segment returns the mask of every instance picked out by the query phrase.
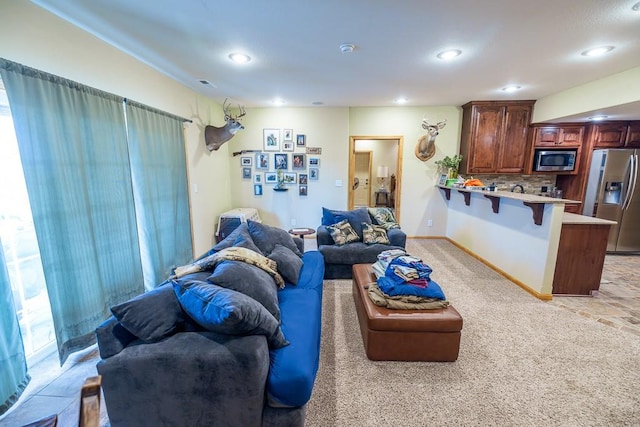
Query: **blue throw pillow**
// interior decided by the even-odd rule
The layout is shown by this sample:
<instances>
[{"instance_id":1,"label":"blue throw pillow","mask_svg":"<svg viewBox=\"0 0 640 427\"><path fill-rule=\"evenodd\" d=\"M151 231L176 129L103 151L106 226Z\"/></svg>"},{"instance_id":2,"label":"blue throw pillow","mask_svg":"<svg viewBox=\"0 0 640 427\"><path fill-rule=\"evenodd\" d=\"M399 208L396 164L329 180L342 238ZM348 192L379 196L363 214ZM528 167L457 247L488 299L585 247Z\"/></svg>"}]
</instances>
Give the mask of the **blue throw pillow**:
<instances>
[{"instance_id":1,"label":"blue throw pillow","mask_svg":"<svg viewBox=\"0 0 640 427\"><path fill-rule=\"evenodd\" d=\"M285 338L278 321L258 302L244 294L209 283L194 280L189 282L181 281L174 281L172 286L182 308L194 321L207 330L232 335L265 335L270 349L277 349L290 344Z\"/></svg>"},{"instance_id":2,"label":"blue throw pillow","mask_svg":"<svg viewBox=\"0 0 640 427\"><path fill-rule=\"evenodd\" d=\"M114 316L129 332L145 342L154 342L172 334L182 323L184 319L181 307L177 300L170 283L165 283L155 289L140 295L121 304L111 307L111 311Z\"/></svg>"}]
</instances>

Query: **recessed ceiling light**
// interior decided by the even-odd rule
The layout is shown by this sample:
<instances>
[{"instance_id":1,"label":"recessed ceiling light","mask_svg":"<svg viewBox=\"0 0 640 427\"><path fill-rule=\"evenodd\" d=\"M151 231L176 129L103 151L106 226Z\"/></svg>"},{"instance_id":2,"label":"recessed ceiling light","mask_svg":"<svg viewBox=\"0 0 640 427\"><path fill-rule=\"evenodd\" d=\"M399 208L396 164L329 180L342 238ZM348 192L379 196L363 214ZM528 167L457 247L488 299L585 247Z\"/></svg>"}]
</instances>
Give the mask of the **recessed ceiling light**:
<instances>
[{"instance_id":1,"label":"recessed ceiling light","mask_svg":"<svg viewBox=\"0 0 640 427\"><path fill-rule=\"evenodd\" d=\"M276 99L272 101L272 104L276 106L281 106L285 104L285 101L281 99Z\"/></svg>"},{"instance_id":2,"label":"recessed ceiling light","mask_svg":"<svg viewBox=\"0 0 640 427\"><path fill-rule=\"evenodd\" d=\"M406 104L408 101L408 99L404 97L400 97L395 100L395 103L400 104Z\"/></svg>"},{"instance_id":3,"label":"recessed ceiling light","mask_svg":"<svg viewBox=\"0 0 640 427\"><path fill-rule=\"evenodd\" d=\"M436 55L440 59L447 60L452 59L458 56L462 53L460 50L454 49L449 49L451 50L446 50L441 52Z\"/></svg>"},{"instance_id":4,"label":"recessed ceiling light","mask_svg":"<svg viewBox=\"0 0 640 427\"><path fill-rule=\"evenodd\" d=\"M598 115L594 116L587 118L592 121L600 121L604 120L609 117L606 115Z\"/></svg>"},{"instance_id":5,"label":"recessed ceiling light","mask_svg":"<svg viewBox=\"0 0 640 427\"><path fill-rule=\"evenodd\" d=\"M608 52L609 52L614 49L614 46L602 46L600 47L592 48L587 50L583 52L582 53L583 56L599 56Z\"/></svg>"},{"instance_id":6,"label":"recessed ceiling light","mask_svg":"<svg viewBox=\"0 0 640 427\"><path fill-rule=\"evenodd\" d=\"M355 47L353 44L348 43L344 43L339 46L340 51L343 53L351 53L354 51Z\"/></svg>"},{"instance_id":7,"label":"recessed ceiling light","mask_svg":"<svg viewBox=\"0 0 640 427\"><path fill-rule=\"evenodd\" d=\"M636 11L640 11L640 2L637 3L632 6L632 10Z\"/></svg>"},{"instance_id":8,"label":"recessed ceiling light","mask_svg":"<svg viewBox=\"0 0 640 427\"><path fill-rule=\"evenodd\" d=\"M507 92L514 92L520 90L522 87L518 85L510 85L512 86L507 86L501 89L502 91Z\"/></svg>"},{"instance_id":9,"label":"recessed ceiling light","mask_svg":"<svg viewBox=\"0 0 640 427\"><path fill-rule=\"evenodd\" d=\"M243 64L248 62L252 59L247 55L242 53L232 53L228 56L233 62L239 64Z\"/></svg>"}]
</instances>

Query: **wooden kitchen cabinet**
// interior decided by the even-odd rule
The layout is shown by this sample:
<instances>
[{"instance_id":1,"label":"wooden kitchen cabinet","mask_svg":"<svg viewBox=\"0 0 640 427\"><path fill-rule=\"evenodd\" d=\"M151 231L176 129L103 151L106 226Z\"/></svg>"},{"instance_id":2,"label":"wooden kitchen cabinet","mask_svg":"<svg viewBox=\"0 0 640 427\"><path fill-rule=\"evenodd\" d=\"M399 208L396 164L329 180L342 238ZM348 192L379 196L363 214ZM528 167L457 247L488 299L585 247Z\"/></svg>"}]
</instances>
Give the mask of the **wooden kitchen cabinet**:
<instances>
[{"instance_id":1,"label":"wooden kitchen cabinet","mask_svg":"<svg viewBox=\"0 0 640 427\"><path fill-rule=\"evenodd\" d=\"M591 125L592 128L593 148L619 148L624 147L626 139L629 122L608 122L610 123L595 124Z\"/></svg>"},{"instance_id":2,"label":"wooden kitchen cabinet","mask_svg":"<svg viewBox=\"0 0 640 427\"><path fill-rule=\"evenodd\" d=\"M640 148L640 121L629 122L631 123L628 125L626 139L624 146L626 148Z\"/></svg>"},{"instance_id":3,"label":"wooden kitchen cabinet","mask_svg":"<svg viewBox=\"0 0 640 427\"><path fill-rule=\"evenodd\" d=\"M542 126L533 126L533 143L534 147L563 148L573 148L581 146L583 140L585 127L581 125L546 125Z\"/></svg>"},{"instance_id":4,"label":"wooden kitchen cabinet","mask_svg":"<svg viewBox=\"0 0 640 427\"><path fill-rule=\"evenodd\" d=\"M463 110L463 116L460 153L464 156L460 166L461 173L466 174L499 173L510 173L519 174L525 172L525 162L528 157L527 137L534 101L472 101L462 106Z\"/></svg>"}]
</instances>

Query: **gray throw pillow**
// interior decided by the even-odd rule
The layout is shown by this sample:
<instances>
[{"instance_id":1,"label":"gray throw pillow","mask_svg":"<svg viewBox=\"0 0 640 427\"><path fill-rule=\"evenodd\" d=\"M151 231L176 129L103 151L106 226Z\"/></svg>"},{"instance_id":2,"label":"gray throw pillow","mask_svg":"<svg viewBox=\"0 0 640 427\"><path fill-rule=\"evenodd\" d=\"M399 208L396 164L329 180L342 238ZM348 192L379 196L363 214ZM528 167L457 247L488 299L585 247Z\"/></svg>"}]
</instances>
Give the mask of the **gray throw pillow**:
<instances>
[{"instance_id":1,"label":"gray throw pillow","mask_svg":"<svg viewBox=\"0 0 640 427\"><path fill-rule=\"evenodd\" d=\"M215 268L213 272L207 279L210 282L219 286L239 292L252 298L261 304L279 321L280 319L280 312L277 293L278 287L271 275L258 267L250 264L239 261L226 260L219 263Z\"/></svg>"},{"instance_id":2,"label":"gray throw pillow","mask_svg":"<svg viewBox=\"0 0 640 427\"><path fill-rule=\"evenodd\" d=\"M300 252L291 235L286 231L282 229L253 221L249 220L247 221L249 232L254 242L267 258L277 243L292 250L297 256L302 257L302 253Z\"/></svg>"},{"instance_id":3,"label":"gray throw pillow","mask_svg":"<svg viewBox=\"0 0 640 427\"><path fill-rule=\"evenodd\" d=\"M172 334L183 322L183 314L170 283L165 283L155 289L115 306L111 307L111 311L114 316L129 332L145 342L154 342Z\"/></svg>"},{"instance_id":4,"label":"gray throw pillow","mask_svg":"<svg viewBox=\"0 0 640 427\"><path fill-rule=\"evenodd\" d=\"M284 335L277 320L259 303L253 299L241 293L206 282L195 281L187 282L174 281L173 287L181 307L194 321L207 330L232 335L262 335L266 336L269 347L275 349L283 347L289 344Z\"/></svg>"},{"instance_id":5,"label":"gray throw pillow","mask_svg":"<svg viewBox=\"0 0 640 427\"><path fill-rule=\"evenodd\" d=\"M246 231L240 233L233 243L233 247L242 247L256 252L260 254L260 255L264 255L260 249L256 246L247 229Z\"/></svg>"},{"instance_id":6,"label":"gray throw pillow","mask_svg":"<svg viewBox=\"0 0 640 427\"><path fill-rule=\"evenodd\" d=\"M297 285L301 268L302 268L303 262L301 258L288 248L279 244L276 244L273 251L267 257L277 262L277 269L286 282Z\"/></svg>"}]
</instances>

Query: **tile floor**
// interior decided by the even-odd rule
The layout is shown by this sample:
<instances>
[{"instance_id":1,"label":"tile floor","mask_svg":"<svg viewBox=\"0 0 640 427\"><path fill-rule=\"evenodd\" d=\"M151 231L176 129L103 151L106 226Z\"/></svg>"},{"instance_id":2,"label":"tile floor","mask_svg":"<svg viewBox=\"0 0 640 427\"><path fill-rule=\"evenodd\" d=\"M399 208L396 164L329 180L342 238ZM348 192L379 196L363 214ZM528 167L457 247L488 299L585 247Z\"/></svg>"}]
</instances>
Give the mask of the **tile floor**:
<instances>
[{"instance_id":1,"label":"tile floor","mask_svg":"<svg viewBox=\"0 0 640 427\"><path fill-rule=\"evenodd\" d=\"M77 427L80 389L86 378L97 374L95 366L99 358L98 351L95 345L88 349L72 355L64 365L60 367L55 353L30 369L32 380L18 403L6 414L0 418L0 427L19 427L54 413L59 413L59 427ZM599 293L591 297L555 297L550 303L603 324L640 336L640 256L607 255ZM307 238L305 242L305 250L315 250L315 239ZM101 407L102 426L109 426L104 403Z\"/></svg>"}]
</instances>

